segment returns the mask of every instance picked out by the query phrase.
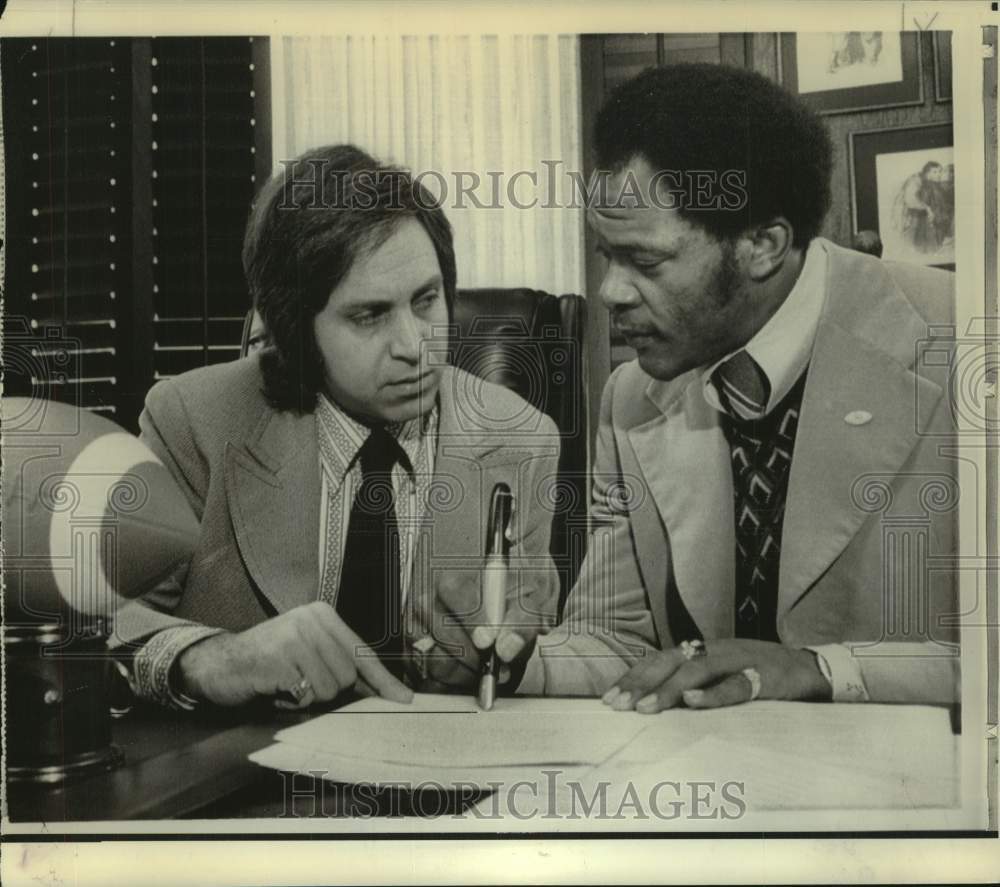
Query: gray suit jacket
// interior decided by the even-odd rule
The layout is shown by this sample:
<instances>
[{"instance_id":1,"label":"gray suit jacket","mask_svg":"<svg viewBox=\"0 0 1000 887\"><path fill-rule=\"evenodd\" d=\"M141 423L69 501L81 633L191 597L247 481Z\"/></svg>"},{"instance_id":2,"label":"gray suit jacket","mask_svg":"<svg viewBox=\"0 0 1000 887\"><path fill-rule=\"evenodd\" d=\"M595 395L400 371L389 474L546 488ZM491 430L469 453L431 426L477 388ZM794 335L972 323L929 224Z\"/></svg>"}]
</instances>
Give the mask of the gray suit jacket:
<instances>
[{"instance_id":1,"label":"gray suit jacket","mask_svg":"<svg viewBox=\"0 0 1000 887\"><path fill-rule=\"evenodd\" d=\"M142 438L171 471L201 521L201 538L185 572L155 589L140 601L124 606L116 618L114 645L141 644L162 628L195 623L239 631L317 598L320 494L320 469L315 415L274 411L264 399L258 361L252 358L192 371L153 387L140 420ZM529 606L551 623L558 598L558 581L549 553L551 513L549 487L555 480L560 438L553 422L510 391L448 367L442 375L434 477L428 491L428 513L421 523L404 623L415 638L434 631L430 614L443 618L433 603L436 581L447 571L481 566L490 493L495 482L508 482L516 498L512 564L531 571ZM470 589L467 599L447 601L452 615L476 609L479 589Z\"/></svg>"},{"instance_id":2,"label":"gray suit jacket","mask_svg":"<svg viewBox=\"0 0 1000 887\"><path fill-rule=\"evenodd\" d=\"M827 302L814 344L795 445L783 528L777 630L783 643L796 646L851 642L873 701L952 701L958 695L957 600L955 569L947 560L956 552L957 464L952 449L955 431L949 392L949 358L953 343L953 275L936 270L888 263L828 244ZM685 639L669 618L681 602L708 642L734 635L733 491L729 449L717 412L704 399L698 370L664 383L649 378L634 361L615 370L604 391L596 450L592 510L595 528L579 582L569 596L563 624L541 640L520 687L523 692L601 693L648 649L670 647ZM872 414L868 424L850 424L844 417L858 410Z\"/></svg>"}]
</instances>

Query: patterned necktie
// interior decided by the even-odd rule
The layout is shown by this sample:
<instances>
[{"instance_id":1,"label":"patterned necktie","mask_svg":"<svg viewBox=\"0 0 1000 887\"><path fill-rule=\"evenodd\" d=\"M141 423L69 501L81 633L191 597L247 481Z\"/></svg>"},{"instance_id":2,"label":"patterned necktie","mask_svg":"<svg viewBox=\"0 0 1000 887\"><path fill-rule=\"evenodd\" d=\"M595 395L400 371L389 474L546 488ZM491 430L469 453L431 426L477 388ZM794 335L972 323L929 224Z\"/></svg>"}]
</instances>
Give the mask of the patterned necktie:
<instances>
[{"instance_id":1,"label":"patterned necktie","mask_svg":"<svg viewBox=\"0 0 1000 887\"><path fill-rule=\"evenodd\" d=\"M770 393L770 384L764 372L746 350L740 350L720 365L712 375L712 380L724 408L736 418L748 419L763 416L765 412Z\"/></svg>"},{"instance_id":2,"label":"patterned necktie","mask_svg":"<svg viewBox=\"0 0 1000 887\"><path fill-rule=\"evenodd\" d=\"M375 428L360 450L362 480L351 511L345 545L336 610L348 625L377 652L388 669L398 676L402 673L402 644L399 534L396 519L392 481L392 468L403 454L396 440L385 429Z\"/></svg>"},{"instance_id":3,"label":"patterned necktie","mask_svg":"<svg viewBox=\"0 0 1000 887\"><path fill-rule=\"evenodd\" d=\"M777 641L777 601L781 537L790 468L805 378L804 372L792 389L768 415L764 417L762 403L766 403L769 384L760 385L750 394L731 392L733 374L724 379L725 394L719 396L729 405L737 404L744 409L725 418L723 427L730 445L733 476L736 549L736 636ZM753 403L758 405L759 419L747 419L742 414Z\"/></svg>"}]
</instances>

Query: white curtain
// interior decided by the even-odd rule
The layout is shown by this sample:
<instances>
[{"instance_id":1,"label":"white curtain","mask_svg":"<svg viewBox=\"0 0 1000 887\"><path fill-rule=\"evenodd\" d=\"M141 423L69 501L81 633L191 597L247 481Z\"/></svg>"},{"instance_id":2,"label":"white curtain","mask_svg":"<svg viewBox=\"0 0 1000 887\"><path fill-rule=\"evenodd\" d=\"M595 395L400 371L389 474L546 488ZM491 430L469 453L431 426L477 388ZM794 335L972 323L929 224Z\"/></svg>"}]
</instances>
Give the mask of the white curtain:
<instances>
[{"instance_id":1,"label":"white curtain","mask_svg":"<svg viewBox=\"0 0 1000 887\"><path fill-rule=\"evenodd\" d=\"M578 38L563 35L489 36L352 36L278 37L272 39L273 140L275 167L307 149L330 143L352 142L379 158L409 167L435 195L445 196L444 207L454 229L460 286L528 286L556 293L583 291L582 228L584 221L579 187L571 177L582 173Z\"/></svg>"}]
</instances>

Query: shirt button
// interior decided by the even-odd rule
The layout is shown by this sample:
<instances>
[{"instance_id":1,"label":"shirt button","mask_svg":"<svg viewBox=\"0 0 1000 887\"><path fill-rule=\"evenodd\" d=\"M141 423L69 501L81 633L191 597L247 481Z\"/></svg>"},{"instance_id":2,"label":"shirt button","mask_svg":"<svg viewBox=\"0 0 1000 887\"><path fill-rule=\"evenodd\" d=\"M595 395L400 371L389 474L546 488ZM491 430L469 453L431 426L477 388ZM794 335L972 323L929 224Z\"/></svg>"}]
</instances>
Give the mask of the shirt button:
<instances>
[{"instance_id":1,"label":"shirt button","mask_svg":"<svg viewBox=\"0 0 1000 887\"><path fill-rule=\"evenodd\" d=\"M870 412L862 410L859 410L850 412L844 417L844 421L848 424L854 426L860 426L869 423L873 418Z\"/></svg>"}]
</instances>

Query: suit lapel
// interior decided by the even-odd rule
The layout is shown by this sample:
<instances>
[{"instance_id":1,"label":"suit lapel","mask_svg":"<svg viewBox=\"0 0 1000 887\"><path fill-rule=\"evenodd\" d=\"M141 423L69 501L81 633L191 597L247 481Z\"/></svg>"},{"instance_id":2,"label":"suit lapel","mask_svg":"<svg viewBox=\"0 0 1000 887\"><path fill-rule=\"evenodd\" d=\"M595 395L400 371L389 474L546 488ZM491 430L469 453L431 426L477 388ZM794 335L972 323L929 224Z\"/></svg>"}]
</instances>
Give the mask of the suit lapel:
<instances>
[{"instance_id":1,"label":"suit lapel","mask_svg":"<svg viewBox=\"0 0 1000 887\"><path fill-rule=\"evenodd\" d=\"M297 415L268 409L244 448L233 442L227 444L225 456L226 487L234 530L243 559L254 582L278 613L315 600L318 587L318 558L320 479L315 418L313 413Z\"/></svg>"},{"instance_id":2,"label":"suit lapel","mask_svg":"<svg viewBox=\"0 0 1000 887\"><path fill-rule=\"evenodd\" d=\"M779 586L778 614L780 619L841 553L871 512L864 509L861 488L866 479L877 478L888 485L901 469L919 439L912 408L917 397L929 406L941 398L941 388L911 372L917 342L926 335L926 324L908 303L881 265L863 264L842 249L830 248L827 310L817 332L805 390L790 476L783 531Z\"/></svg>"},{"instance_id":3,"label":"suit lapel","mask_svg":"<svg viewBox=\"0 0 1000 887\"><path fill-rule=\"evenodd\" d=\"M677 395L678 384L652 382L646 394L662 413L628 431L628 438L667 533L670 546L665 546L662 534L651 521L635 522L636 544L659 636L667 637L665 596L668 552L672 562L672 573L679 595L697 625L707 638L732 636L733 615L734 553L731 543L733 519L732 488L729 447L714 411L702 395L699 376L693 374Z\"/></svg>"}]
</instances>

